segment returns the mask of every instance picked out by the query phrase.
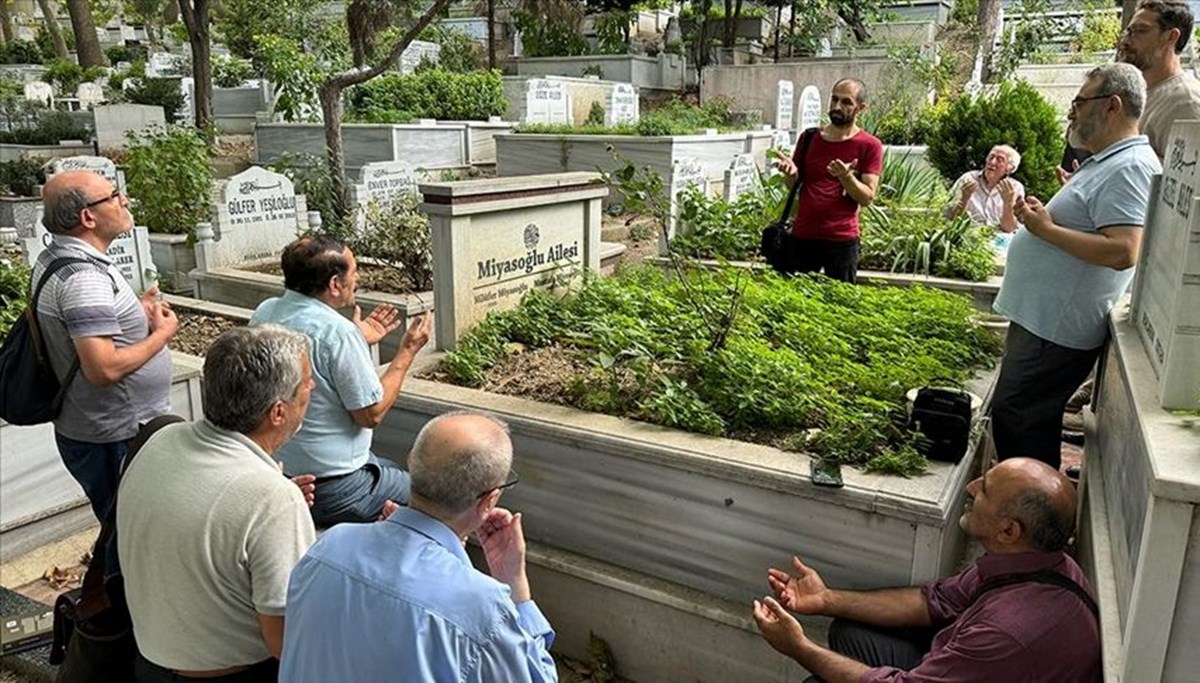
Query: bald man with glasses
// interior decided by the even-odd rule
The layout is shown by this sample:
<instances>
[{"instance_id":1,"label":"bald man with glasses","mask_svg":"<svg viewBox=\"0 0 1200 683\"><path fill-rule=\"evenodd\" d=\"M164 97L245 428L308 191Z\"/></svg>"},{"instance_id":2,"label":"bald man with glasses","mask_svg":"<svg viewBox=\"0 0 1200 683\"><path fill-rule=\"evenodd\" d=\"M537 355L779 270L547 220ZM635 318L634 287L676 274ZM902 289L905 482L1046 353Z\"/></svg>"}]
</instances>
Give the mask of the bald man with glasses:
<instances>
[{"instance_id":1,"label":"bald man with glasses","mask_svg":"<svg viewBox=\"0 0 1200 683\"><path fill-rule=\"evenodd\" d=\"M178 330L179 321L166 303L159 301L156 287L138 297L106 252L114 240L134 228L128 198L99 174L81 169L52 176L43 189L44 223L51 240L34 265L32 282L46 281L35 306L53 370L66 388L61 412L54 422L56 441L63 463L85 492L98 519L104 520L117 486L121 465L140 426L170 409L171 360L166 346Z\"/></svg>"}]
</instances>

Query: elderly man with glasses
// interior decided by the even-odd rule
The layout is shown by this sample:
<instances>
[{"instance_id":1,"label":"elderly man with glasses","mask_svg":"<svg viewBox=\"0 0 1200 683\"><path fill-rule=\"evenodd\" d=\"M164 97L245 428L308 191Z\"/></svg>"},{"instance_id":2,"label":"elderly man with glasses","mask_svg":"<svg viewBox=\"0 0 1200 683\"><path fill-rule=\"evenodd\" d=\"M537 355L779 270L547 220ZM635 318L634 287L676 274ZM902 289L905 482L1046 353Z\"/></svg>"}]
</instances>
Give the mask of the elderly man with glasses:
<instances>
[{"instance_id":1,"label":"elderly man with glasses","mask_svg":"<svg viewBox=\"0 0 1200 683\"><path fill-rule=\"evenodd\" d=\"M1107 315L1130 282L1137 262L1153 177L1161 172L1161 165L1146 136L1138 134L1138 120L1145 104L1145 83L1139 70L1128 64L1118 62L1093 69L1071 105L1069 131L1070 144L1087 150L1091 155L1046 205L1034 196L1015 202L1015 214L1027 230L1017 231L1010 248L1005 279L993 307L1010 320L1005 352L992 402L992 426L997 455L1002 459L1020 456L1037 458L1057 468L1060 462L1062 416L1068 399L1090 373L1108 337Z\"/></svg>"},{"instance_id":2,"label":"elderly man with glasses","mask_svg":"<svg viewBox=\"0 0 1200 683\"><path fill-rule=\"evenodd\" d=\"M548 651L555 633L532 599L527 577L521 515L497 506L503 492L518 482L512 465L512 444L505 424L485 415L457 412L434 417L417 435L408 463L412 483L409 507L399 509L382 522L370 524L344 524L327 531L296 566L290 580L280 681L445 681L521 683L558 680L555 665ZM474 533L482 547L491 576L474 569L464 549L465 540Z\"/></svg>"},{"instance_id":3,"label":"elderly man with glasses","mask_svg":"<svg viewBox=\"0 0 1200 683\"><path fill-rule=\"evenodd\" d=\"M33 266L33 282L46 281L36 303L38 318L52 367L66 388L61 412L54 421L55 437L62 461L87 495L97 519L104 520L117 488L120 469L140 425L170 410L171 363L167 345L178 329L178 320L167 304L157 300L158 290L153 287L138 298L106 251L116 238L134 228L128 198L98 173L82 170L54 175L43 188L44 223L51 240Z\"/></svg>"}]
</instances>

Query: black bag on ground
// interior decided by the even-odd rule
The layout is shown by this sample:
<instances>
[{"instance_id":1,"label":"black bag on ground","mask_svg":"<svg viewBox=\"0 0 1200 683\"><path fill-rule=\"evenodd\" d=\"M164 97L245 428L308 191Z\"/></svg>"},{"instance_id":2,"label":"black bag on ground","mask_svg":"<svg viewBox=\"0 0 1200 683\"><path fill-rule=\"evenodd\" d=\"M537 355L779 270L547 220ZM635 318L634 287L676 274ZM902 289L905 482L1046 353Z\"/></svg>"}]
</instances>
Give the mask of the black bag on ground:
<instances>
[{"instance_id":1,"label":"black bag on ground","mask_svg":"<svg viewBox=\"0 0 1200 683\"><path fill-rule=\"evenodd\" d=\"M956 463L964 456L969 443L972 417L971 394L961 390L939 387L924 387L918 391L913 404L909 425L911 430L921 435L916 444L916 449L923 455L933 460Z\"/></svg>"},{"instance_id":2,"label":"black bag on ground","mask_svg":"<svg viewBox=\"0 0 1200 683\"><path fill-rule=\"evenodd\" d=\"M784 250L784 242L791 229L792 210L797 192L803 183L804 171L804 161L813 136L817 133L818 128L809 128L802 133L798 146L798 153L794 160L797 166L797 178L790 190L780 219L764 228L761 233L759 252L770 266L778 270L781 264L780 260Z\"/></svg>"},{"instance_id":3,"label":"black bag on ground","mask_svg":"<svg viewBox=\"0 0 1200 683\"><path fill-rule=\"evenodd\" d=\"M125 595L123 577L119 574L104 578L108 546L116 531L116 496L102 524L81 588L65 592L55 602L52 645L48 662L59 666L56 683L105 683L111 681L132 681L134 664L138 651ZM124 471L149 437L164 426L184 420L178 415L162 415L144 425L132 443L123 467Z\"/></svg>"},{"instance_id":4,"label":"black bag on ground","mask_svg":"<svg viewBox=\"0 0 1200 683\"><path fill-rule=\"evenodd\" d=\"M61 268L72 263L92 263L86 259L65 257L53 261L48 265L33 291L28 307L14 323L0 350L0 418L14 425L34 425L52 421L58 416L67 389L77 373L80 360L76 358L63 381L59 381L51 366L36 315L37 302L43 288L52 274Z\"/></svg>"}]
</instances>

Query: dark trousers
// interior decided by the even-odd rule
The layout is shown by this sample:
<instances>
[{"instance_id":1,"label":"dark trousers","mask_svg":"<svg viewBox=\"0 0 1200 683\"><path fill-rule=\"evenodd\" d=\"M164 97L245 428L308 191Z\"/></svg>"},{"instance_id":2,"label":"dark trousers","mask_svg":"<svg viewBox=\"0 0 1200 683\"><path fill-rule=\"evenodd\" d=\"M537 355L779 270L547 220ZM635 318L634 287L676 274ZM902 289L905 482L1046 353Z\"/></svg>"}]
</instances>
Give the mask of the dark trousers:
<instances>
[{"instance_id":1,"label":"dark trousers","mask_svg":"<svg viewBox=\"0 0 1200 683\"><path fill-rule=\"evenodd\" d=\"M278 677L279 661L273 658L268 659L253 665L242 671L222 676L205 678L192 678L181 676L170 670L157 665L149 661L139 654L134 665L135 683L174 683L180 681L201 681L205 683L276 683Z\"/></svg>"},{"instance_id":2,"label":"dark trousers","mask_svg":"<svg viewBox=\"0 0 1200 683\"><path fill-rule=\"evenodd\" d=\"M389 460L372 456L371 460L360 469L345 475L317 480L314 491L314 501L311 511L315 525L321 528L326 528L339 523L351 523L372 522L378 518L385 502L390 500L401 505L407 505L410 497L411 481L409 474L396 463Z\"/></svg>"},{"instance_id":3,"label":"dark trousers","mask_svg":"<svg viewBox=\"0 0 1200 683\"><path fill-rule=\"evenodd\" d=\"M123 464L127 456L130 440L107 443L91 443L74 440L56 433L56 443L62 460L68 471L82 488L90 503L97 520L103 523L115 498ZM105 576L112 576L120 571L115 533L107 546L105 558Z\"/></svg>"},{"instance_id":4,"label":"dark trousers","mask_svg":"<svg viewBox=\"0 0 1200 683\"><path fill-rule=\"evenodd\" d=\"M935 631L931 629L885 629L843 619L835 619L829 628L829 646L833 651L872 667L890 666L906 671L916 667L930 648ZM806 679L805 683L823 683L820 678L813 676Z\"/></svg>"},{"instance_id":5,"label":"dark trousers","mask_svg":"<svg viewBox=\"0 0 1200 683\"><path fill-rule=\"evenodd\" d=\"M992 433L998 458L1029 457L1043 461L1057 469L1061 464L1061 440L1062 418L1067 402L1093 369L1103 347L1087 350L1079 350L1060 346L1037 336L1015 323L1010 323L1005 352L992 400Z\"/></svg>"},{"instance_id":6,"label":"dark trousers","mask_svg":"<svg viewBox=\"0 0 1200 683\"><path fill-rule=\"evenodd\" d=\"M859 257L859 240L835 241L796 238L789 234L783 241L783 253L777 267L778 271L785 274L820 272L833 279L855 284Z\"/></svg>"}]
</instances>

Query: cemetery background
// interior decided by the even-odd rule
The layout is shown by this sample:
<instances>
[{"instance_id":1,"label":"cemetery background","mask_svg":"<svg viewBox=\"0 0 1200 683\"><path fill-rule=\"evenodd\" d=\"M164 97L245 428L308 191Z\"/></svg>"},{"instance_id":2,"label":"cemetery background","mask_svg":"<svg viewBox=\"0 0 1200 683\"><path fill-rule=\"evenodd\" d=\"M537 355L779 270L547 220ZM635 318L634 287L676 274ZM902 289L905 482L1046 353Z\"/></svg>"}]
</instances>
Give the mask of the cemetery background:
<instances>
[{"instance_id":1,"label":"cemetery background","mask_svg":"<svg viewBox=\"0 0 1200 683\"><path fill-rule=\"evenodd\" d=\"M185 218L149 237L161 284L185 291L216 271L238 271L233 286L267 297L280 288L276 275L245 270L296 233L318 223L367 244L368 205L400 203L404 234L426 236L403 256L432 265L428 220L413 200L413 186L478 175L521 175L540 170L529 162L548 162L547 172L617 170L623 163L604 153L604 144L616 144L625 159L656 165L666 190L668 227L676 248L693 256L750 255L746 239L779 202L778 182L768 175L768 148L785 147L824 110L821 97L840 75L858 75L868 82L875 103L862 123L888 143L887 207L866 217L866 235L882 238L863 262L920 275L869 275L878 282L926 284L970 293L985 310L998 282L985 255L987 234L961 225L947 232L938 214L951 173L923 145L938 139L939 123L961 92L990 91L1012 73L1028 78L1061 118L1086 66L1060 63L1103 60L1114 13L1006 2L991 75L976 74L964 3L917 2L861 17L861 26L804 13L793 23L788 8L745 8L744 18L680 16L667 9L635 9L627 17L564 12L534 26L517 18L520 9L501 8L496 26L460 7L396 59L398 71L347 91L344 129L348 207L339 207L332 195L316 87L334 65L351 61L349 40L323 28L338 23L309 17L289 27L272 24L247 1L224 26L212 67L216 83L205 112L204 74L189 63L186 32L152 17L141 23L115 19L95 34L116 69L102 78L94 65L73 69L60 64L1 67L13 80L0 80L0 162L15 155L37 160L0 166L0 183L31 189L22 199L0 200L0 226L23 227L17 239L33 238L39 161L52 155L111 155L135 185L139 174L124 147L126 127L141 132L151 121L214 122L225 135L213 142L189 132L191 149L222 149L222 158L187 156L162 143L152 156L166 165L141 177L150 181L188 169L213 167L206 189L170 199ZM265 242L248 241L240 254L226 255L234 244L226 181L256 161L286 175L297 208ZM603 220L601 255L610 263L624 245L653 253L666 248L631 207L618 181ZM969 264L955 275L981 284L928 277L948 273L946 262L919 256L938 252L934 234L952 234L952 253ZM6 43L1 57L54 53L52 46L28 51L20 36L42 39L45 25L17 17L18 39ZM1123 571L1122 601L1148 583L1136 566ZM617 570L573 567L574 579L544 577L554 587ZM1146 503L1110 497L1109 512L1118 518ZM212 238L195 245L189 236L216 211ZM30 89L31 100L53 101L54 108L4 103L25 99L26 81L50 84ZM513 76L485 72L488 34L494 35L495 64ZM458 84L485 95L483 99L435 89L434 81ZM634 643L622 643L615 656L637 666ZM401 300L408 315L429 308L433 293L424 301ZM256 46L245 28L267 29L274 39ZM312 34L316 60L297 48L302 37ZM241 181L263 186L285 181L262 175ZM642 238L622 245L606 240L630 232ZM985 149L986 141L955 140L964 149ZM1131 414L1159 410L1143 397ZM3 210L9 203L22 217L9 224ZM96 78L109 105L96 106ZM1187 349L1187 325L1174 349ZM753 647L742 627L734 640ZM624 565L652 562L633 554ZM1160 298L1156 311L1170 310L1170 300ZM854 38L860 27L871 35L864 42ZM1123 387L1129 378L1117 377L1108 386ZM669 103L675 92L691 105ZM416 416L428 405L414 397ZM551 567L564 558L542 554ZM722 46L707 50L706 34ZM429 69L435 54L444 71ZM1178 649L1167 670L1178 670ZM512 155L505 146L530 146ZM699 123L706 110L720 116ZM587 646L566 640L577 653ZM13 237L0 228L0 242Z\"/></svg>"}]
</instances>

